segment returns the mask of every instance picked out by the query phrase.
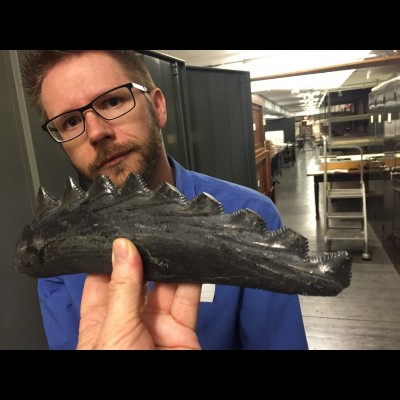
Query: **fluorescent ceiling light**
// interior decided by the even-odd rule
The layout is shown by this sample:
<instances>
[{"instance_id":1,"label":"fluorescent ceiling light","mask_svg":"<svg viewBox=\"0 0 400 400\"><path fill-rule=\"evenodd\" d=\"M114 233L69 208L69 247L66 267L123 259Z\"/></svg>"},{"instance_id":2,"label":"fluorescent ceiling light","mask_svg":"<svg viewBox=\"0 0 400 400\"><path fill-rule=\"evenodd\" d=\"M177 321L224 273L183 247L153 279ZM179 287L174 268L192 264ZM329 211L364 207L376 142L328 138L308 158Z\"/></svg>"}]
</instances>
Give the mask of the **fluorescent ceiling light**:
<instances>
[{"instance_id":1,"label":"fluorescent ceiling light","mask_svg":"<svg viewBox=\"0 0 400 400\"><path fill-rule=\"evenodd\" d=\"M293 51L289 53L283 53L270 57L259 58L242 64L251 72L251 78L261 77L267 75L271 75L290 72L313 69L352 62L358 61L368 57L370 54L371 50L304 50L300 51Z\"/></svg>"},{"instance_id":2,"label":"fluorescent ceiling light","mask_svg":"<svg viewBox=\"0 0 400 400\"><path fill-rule=\"evenodd\" d=\"M279 115L265 114L263 117L266 119L279 119L284 117L283 115Z\"/></svg>"},{"instance_id":3,"label":"fluorescent ceiling light","mask_svg":"<svg viewBox=\"0 0 400 400\"><path fill-rule=\"evenodd\" d=\"M273 55L264 55L260 58L244 60L240 62L228 63L217 67L226 69L245 70L250 71L250 77L254 78L271 75L319 68L358 61L369 57L373 57L370 50L288 50L277 53L276 50ZM306 90L317 89L326 90L340 87L345 80L351 75L354 70L343 70L334 72L308 75L259 81L252 82L251 89L253 93L268 90ZM257 52L251 55L256 56Z\"/></svg>"},{"instance_id":4,"label":"fluorescent ceiling light","mask_svg":"<svg viewBox=\"0 0 400 400\"><path fill-rule=\"evenodd\" d=\"M349 77L355 70L345 70L343 71L338 71L327 73L297 76L285 78L280 78L268 80L251 82L251 90L253 94L261 91L274 90L294 90L298 91L305 90L325 90L339 88Z\"/></svg>"},{"instance_id":5,"label":"fluorescent ceiling light","mask_svg":"<svg viewBox=\"0 0 400 400\"><path fill-rule=\"evenodd\" d=\"M263 76L318 68L358 61L370 57L375 56L370 54L371 50L288 50L284 51L271 51L270 55L255 58L251 58L251 55L254 56L258 53L263 55L263 51L251 51L255 53L246 52L246 58L236 62L226 63L218 66L218 68L233 69L237 69L250 71L251 78L261 77Z\"/></svg>"}]
</instances>

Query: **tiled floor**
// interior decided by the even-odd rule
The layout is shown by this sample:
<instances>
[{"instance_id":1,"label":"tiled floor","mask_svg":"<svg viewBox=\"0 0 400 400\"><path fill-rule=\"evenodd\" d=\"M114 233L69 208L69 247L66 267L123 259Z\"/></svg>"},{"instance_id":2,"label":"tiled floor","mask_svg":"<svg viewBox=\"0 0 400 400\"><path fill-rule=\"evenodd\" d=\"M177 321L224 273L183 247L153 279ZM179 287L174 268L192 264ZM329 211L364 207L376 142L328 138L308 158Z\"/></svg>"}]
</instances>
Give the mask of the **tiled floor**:
<instances>
[{"instance_id":1,"label":"tiled floor","mask_svg":"<svg viewBox=\"0 0 400 400\"><path fill-rule=\"evenodd\" d=\"M372 257L370 261L362 261L363 243L332 242L332 250L346 250L353 256L352 279L351 285L336 297L300 297L305 326L310 349L400 349L400 277L373 231L369 228L369 247ZM284 224L309 238L310 256L324 253L323 219L315 220L315 213L313 179L306 176L307 164L314 161L315 153L306 147L305 151L298 151L296 165L283 167L282 176L276 176L280 183L276 185L276 203L282 215ZM323 199L320 199L321 216L323 216Z\"/></svg>"}]
</instances>

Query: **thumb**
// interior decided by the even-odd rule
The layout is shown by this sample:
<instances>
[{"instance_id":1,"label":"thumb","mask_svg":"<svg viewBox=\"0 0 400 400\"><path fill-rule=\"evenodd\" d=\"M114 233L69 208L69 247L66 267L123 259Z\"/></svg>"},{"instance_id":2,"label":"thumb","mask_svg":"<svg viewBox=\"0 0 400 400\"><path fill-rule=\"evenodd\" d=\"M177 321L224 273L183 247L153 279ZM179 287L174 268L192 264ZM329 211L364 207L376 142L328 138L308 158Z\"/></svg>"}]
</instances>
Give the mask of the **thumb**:
<instances>
[{"instance_id":1,"label":"thumb","mask_svg":"<svg viewBox=\"0 0 400 400\"><path fill-rule=\"evenodd\" d=\"M113 241L112 258L113 269L109 286L109 294L107 312L107 325L114 326L125 323L130 320L138 318L143 301L144 290L143 289L143 269L141 257L136 247L129 239L119 238Z\"/></svg>"}]
</instances>

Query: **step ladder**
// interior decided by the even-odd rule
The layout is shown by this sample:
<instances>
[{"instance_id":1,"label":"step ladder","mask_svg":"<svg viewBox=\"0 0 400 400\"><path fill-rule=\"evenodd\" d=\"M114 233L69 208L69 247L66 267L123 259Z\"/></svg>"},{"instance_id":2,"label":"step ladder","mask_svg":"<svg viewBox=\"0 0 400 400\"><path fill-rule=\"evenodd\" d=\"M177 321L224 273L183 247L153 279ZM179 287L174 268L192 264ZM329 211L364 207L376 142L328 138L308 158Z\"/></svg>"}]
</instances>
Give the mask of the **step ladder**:
<instances>
[{"instance_id":1,"label":"step ladder","mask_svg":"<svg viewBox=\"0 0 400 400\"><path fill-rule=\"evenodd\" d=\"M399 198L400 200L400 167L393 166L390 172L390 178L393 190L393 201L392 224L392 228L391 233L389 236L392 240L392 245L394 246L396 240L400 240L400 226L398 222L398 218L399 208L397 204L400 203Z\"/></svg>"},{"instance_id":2,"label":"step ladder","mask_svg":"<svg viewBox=\"0 0 400 400\"><path fill-rule=\"evenodd\" d=\"M332 184L328 178L328 164L327 160L328 147L327 138L323 137L324 168L324 229L325 251L329 253L331 242L335 240L348 241L364 241L364 250L361 256L362 260L371 260L371 256L368 249L368 230L366 196L366 192L363 173L363 151L361 146L345 146L329 145L329 149L343 149L356 148L360 153L360 179L355 188L332 188ZM356 211L334 211L331 199L360 199L360 210ZM348 221L343 224L337 221Z\"/></svg>"}]
</instances>

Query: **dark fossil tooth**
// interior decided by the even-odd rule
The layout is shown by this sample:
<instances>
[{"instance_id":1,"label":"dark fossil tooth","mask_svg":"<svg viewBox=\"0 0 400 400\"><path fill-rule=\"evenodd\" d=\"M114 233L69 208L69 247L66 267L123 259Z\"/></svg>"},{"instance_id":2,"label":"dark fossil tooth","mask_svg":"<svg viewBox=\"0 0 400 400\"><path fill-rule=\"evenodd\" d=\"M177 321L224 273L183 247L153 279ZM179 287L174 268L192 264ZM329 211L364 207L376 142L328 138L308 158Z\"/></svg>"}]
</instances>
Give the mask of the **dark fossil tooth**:
<instances>
[{"instance_id":1,"label":"dark fossil tooth","mask_svg":"<svg viewBox=\"0 0 400 400\"><path fill-rule=\"evenodd\" d=\"M210 195L206 193L201 193L189 202L188 206L183 211L192 213L198 215L202 215L223 214L224 212L223 207L215 198Z\"/></svg>"},{"instance_id":2,"label":"dark fossil tooth","mask_svg":"<svg viewBox=\"0 0 400 400\"><path fill-rule=\"evenodd\" d=\"M45 212L50 210L55 209L59 206L59 202L55 200L53 196L46 191L43 187L40 187L37 196L37 206L35 214L35 218L39 216Z\"/></svg>"},{"instance_id":3,"label":"dark fossil tooth","mask_svg":"<svg viewBox=\"0 0 400 400\"><path fill-rule=\"evenodd\" d=\"M144 276L147 280L179 283L184 282L216 283L243 286L290 294L295 293L306 295L334 296L350 285L351 275L351 258L347 252L341 251L315 257L308 257L308 242L305 237L287 227L271 232L259 215L248 209L239 210L231 214L225 214L222 205L206 192L189 201L174 187L165 182L155 190L150 190L140 176L131 174L122 187L118 188L106 176L98 176L86 193L70 178L67 182L62 201L57 201L41 187L38 193L38 205L34 219L24 229L17 243L14 255L15 266L19 273L33 277L44 277L85 272L90 273L110 273L112 269L111 260L111 249L113 240L118 237L127 237L133 241L141 254L144 264Z\"/></svg>"},{"instance_id":4,"label":"dark fossil tooth","mask_svg":"<svg viewBox=\"0 0 400 400\"><path fill-rule=\"evenodd\" d=\"M61 203L61 207L67 207L72 204L76 202L81 202L85 197L86 199L86 193L72 178L68 178L64 191Z\"/></svg>"}]
</instances>

